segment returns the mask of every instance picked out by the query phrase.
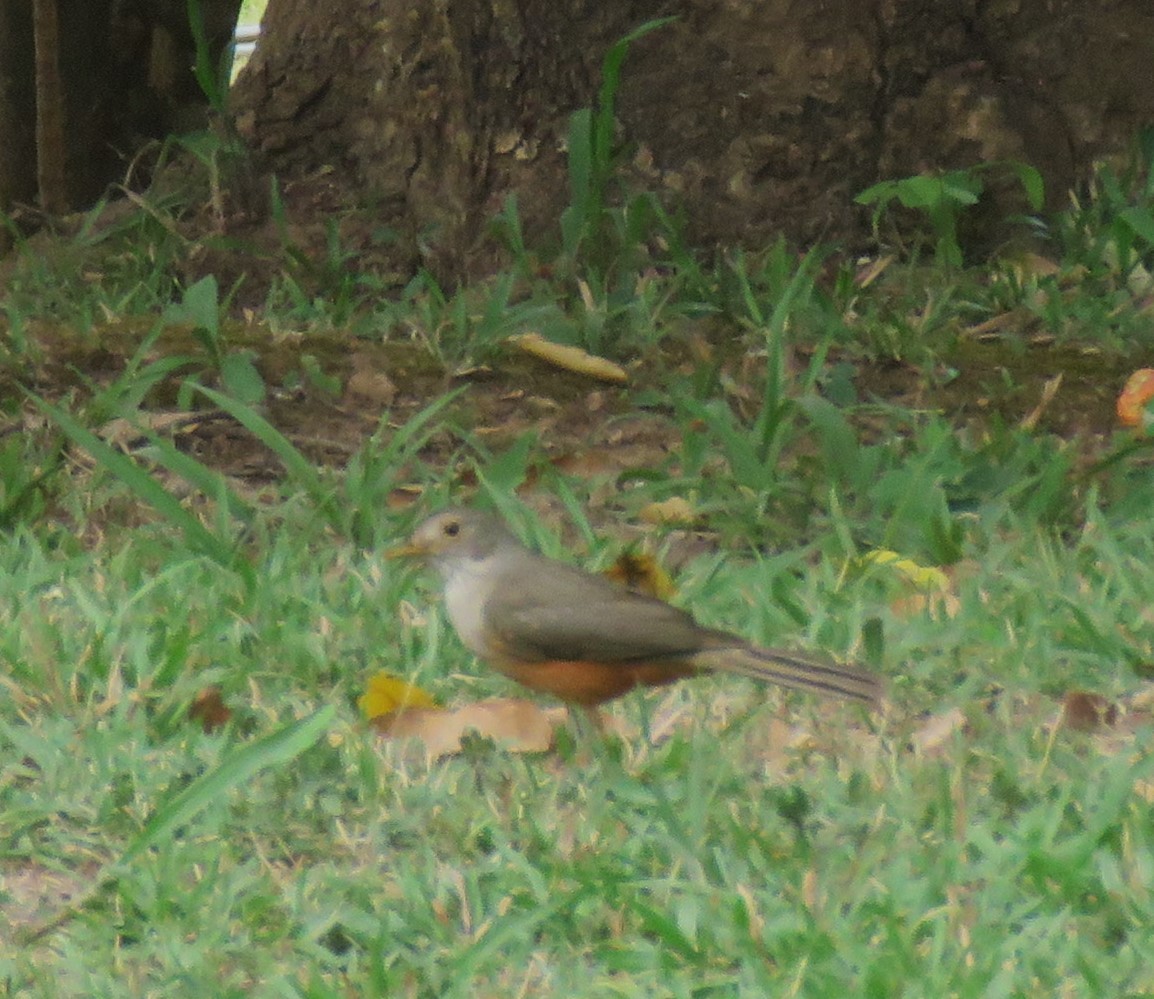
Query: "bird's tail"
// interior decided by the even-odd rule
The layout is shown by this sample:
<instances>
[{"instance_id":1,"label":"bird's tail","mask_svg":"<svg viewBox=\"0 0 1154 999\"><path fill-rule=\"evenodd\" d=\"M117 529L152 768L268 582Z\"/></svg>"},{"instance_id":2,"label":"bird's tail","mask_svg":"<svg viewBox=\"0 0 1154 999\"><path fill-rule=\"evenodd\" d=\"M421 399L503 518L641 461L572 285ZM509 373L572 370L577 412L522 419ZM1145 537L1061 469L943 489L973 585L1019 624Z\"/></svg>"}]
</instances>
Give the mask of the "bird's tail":
<instances>
[{"instance_id":1,"label":"bird's tail","mask_svg":"<svg viewBox=\"0 0 1154 999\"><path fill-rule=\"evenodd\" d=\"M704 669L736 674L794 689L852 700L872 706L878 706L884 697L884 685L878 676L854 665L847 665L779 649L747 645L732 645L701 650L694 657L695 664Z\"/></svg>"}]
</instances>

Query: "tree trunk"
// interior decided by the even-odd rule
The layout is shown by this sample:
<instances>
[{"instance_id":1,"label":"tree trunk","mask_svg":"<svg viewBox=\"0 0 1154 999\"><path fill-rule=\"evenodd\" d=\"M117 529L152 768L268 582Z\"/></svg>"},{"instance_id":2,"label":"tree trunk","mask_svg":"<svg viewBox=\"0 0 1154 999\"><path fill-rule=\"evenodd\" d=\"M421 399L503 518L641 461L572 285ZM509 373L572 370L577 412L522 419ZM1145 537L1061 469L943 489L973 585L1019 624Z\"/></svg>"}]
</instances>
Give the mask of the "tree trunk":
<instances>
[{"instance_id":1,"label":"tree trunk","mask_svg":"<svg viewBox=\"0 0 1154 999\"><path fill-rule=\"evenodd\" d=\"M429 265L455 274L489 259L479 252L489 219L513 190L530 234L552 229L568 198L563 148L570 112L595 103L602 55L616 39L651 18L675 13L678 21L635 42L625 62L616 117L633 152L626 174L684 206L696 243L761 244L783 233L799 241L854 239L867 219L852 197L877 179L1001 159L1028 161L1043 171L1051 204L1057 204L1094 156L1123 146L1154 113L1154 18L1147 0L826 0L817 4L775 0L627 0L608 5L584 0L529 0L513 5L487 0L442 0L414 5L400 0L347 0L339 14L311 0L270 0L261 45L238 85L236 104L245 132L268 166L288 178L328 170L329 182L373 203L378 214L407 230Z\"/></svg>"},{"instance_id":2,"label":"tree trunk","mask_svg":"<svg viewBox=\"0 0 1154 999\"><path fill-rule=\"evenodd\" d=\"M189 24L186 0L41 0L41 12L55 15L59 46L57 52L45 51L42 38L35 38L29 0L0 0L0 208L36 198L40 165L52 177L59 208L88 206L112 182L124 180L127 165L144 145L178 130L203 126L208 101L195 78L196 44ZM231 38L241 0L200 0L210 61L217 66ZM40 120L43 137L60 133L59 120L63 121L64 149L45 149L49 162L37 163L37 64L42 82L45 73L58 72L62 101Z\"/></svg>"},{"instance_id":3,"label":"tree trunk","mask_svg":"<svg viewBox=\"0 0 1154 999\"><path fill-rule=\"evenodd\" d=\"M32 17L30 4L0 0L0 209L17 201L30 201L36 193L34 91L35 79ZM4 251L9 233L0 227L0 251Z\"/></svg>"},{"instance_id":4,"label":"tree trunk","mask_svg":"<svg viewBox=\"0 0 1154 999\"><path fill-rule=\"evenodd\" d=\"M557 146L569 111L591 100L602 50L619 34L619 26L652 16L660 4L634 0L616 6L579 0L562 5L535 0L515 6L491 4L484 0L444 0L414 5L393 0L350 0L335 19L310 0L279 0L267 10L257 51L241 76L234 97L239 125L270 167L292 177L335 168L337 181L363 194L390 220L401 223L413 243L426 247L437 270L456 271L473 249L506 190L534 169L548 186L560 183L565 163ZM530 225L553 213L530 196Z\"/></svg>"}]
</instances>

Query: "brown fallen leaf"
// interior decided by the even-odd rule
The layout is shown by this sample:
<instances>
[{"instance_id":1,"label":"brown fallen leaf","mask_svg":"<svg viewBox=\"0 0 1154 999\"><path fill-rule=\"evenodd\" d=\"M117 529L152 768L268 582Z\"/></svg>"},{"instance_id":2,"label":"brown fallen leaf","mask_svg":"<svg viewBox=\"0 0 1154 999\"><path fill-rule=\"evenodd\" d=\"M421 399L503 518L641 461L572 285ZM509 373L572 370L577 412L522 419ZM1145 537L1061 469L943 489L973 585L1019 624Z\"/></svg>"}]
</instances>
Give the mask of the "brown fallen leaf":
<instances>
[{"instance_id":1,"label":"brown fallen leaf","mask_svg":"<svg viewBox=\"0 0 1154 999\"><path fill-rule=\"evenodd\" d=\"M1062 721L1067 727L1077 731L1090 732L1113 727L1117 724L1119 713L1117 705L1098 694L1085 691L1073 690L1067 692L1063 700Z\"/></svg>"},{"instance_id":2,"label":"brown fallen leaf","mask_svg":"<svg viewBox=\"0 0 1154 999\"><path fill-rule=\"evenodd\" d=\"M591 478L599 476L608 476L621 468L619 457L609 448L587 448L581 451L570 451L552 459L552 466L567 475L580 478Z\"/></svg>"},{"instance_id":3,"label":"brown fallen leaf","mask_svg":"<svg viewBox=\"0 0 1154 999\"><path fill-rule=\"evenodd\" d=\"M1154 396L1154 369L1145 368L1134 371L1130 376L1117 400L1116 409L1119 420L1125 426L1137 428L1143 425L1147 405Z\"/></svg>"},{"instance_id":4,"label":"brown fallen leaf","mask_svg":"<svg viewBox=\"0 0 1154 999\"><path fill-rule=\"evenodd\" d=\"M204 688L198 692L189 708L188 716L191 721L199 722L204 732L211 733L222 727L231 719L232 712L224 702L221 689L216 685Z\"/></svg>"},{"instance_id":5,"label":"brown fallen leaf","mask_svg":"<svg viewBox=\"0 0 1154 999\"><path fill-rule=\"evenodd\" d=\"M893 262L895 258L893 255L888 255L868 261L858 269L854 279L856 286L864 289L874 282Z\"/></svg>"},{"instance_id":6,"label":"brown fallen leaf","mask_svg":"<svg viewBox=\"0 0 1154 999\"><path fill-rule=\"evenodd\" d=\"M354 371L348 379L345 389L345 400L351 403L364 402L384 408L391 406L397 395L397 385L383 371L361 368Z\"/></svg>"},{"instance_id":7,"label":"brown fallen leaf","mask_svg":"<svg viewBox=\"0 0 1154 999\"><path fill-rule=\"evenodd\" d=\"M950 739L958 732L964 732L967 724L964 713L958 708L954 707L943 713L930 716L910 738L910 747L924 755L933 754L942 750Z\"/></svg>"},{"instance_id":8,"label":"brown fallen leaf","mask_svg":"<svg viewBox=\"0 0 1154 999\"><path fill-rule=\"evenodd\" d=\"M961 610L960 599L952 593L936 594L916 593L894 599L890 605L892 611L898 618L908 618L925 613L933 619L940 617L953 618Z\"/></svg>"},{"instance_id":9,"label":"brown fallen leaf","mask_svg":"<svg viewBox=\"0 0 1154 999\"><path fill-rule=\"evenodd\" d=\"M504 698L471 703L457 709L427 708L412 708L373 719L372 725L386 737L396 740L413 740L422 743L431 757L438 758L460 752L463 738L470 733L491 739L509 752L546 752L553 746L555 729L566 722L567 714L564 708L543 709L534 703L522 699Z\"/></svg>"},{"instance_id":10,"label":"brown fallen leaf","mask_svg":"<svg viewBox=\"0 0 1154 999\"><path fill-rule=\"evenodd\" d=\"M415 485L402 485L393 488L386 496L385 504L388 509L393 511L407 509L413 506L421 497L423 493L423 487Z\"/></svg>"},{"instance_id":11,"label":"brown fallen leaf","mask_svg":"<svg viewBox=\"0 0 1154 999\"><path fill-rule=\"evenodd\" d=\"M696 512L691 502L684 497L674 496L662 501L649 502L639 510L638 517L643 522L657 525L670 524L683 524L692 523L696 518Z\"/></svg>"},{"instance_id":12,"label":"brown fallen leaf","mask_svg":"<svg viewBox=\"0 0 1154 999\"><path fill-rule=\"evenodd\" d=\"M1060 371L1058 374L1044 383L1039 401L1032 411L1023 418L1020 423L1021 430L1032 431L1036 428L1043 414L1055 397L1063 381L1063 375Z\"/></svg>"},{"instance_id":13,"label":"brown fallen leaf","mask_svg":"<svg viewBox=\"0 0 1154 999\"><path fill-rule=\"evenodd\" d=\"M1024 252L1009 261L1011 271L1016 274L1021 282L1031 278L1058 276L1061 272L1061 266L1052 259L1033 252Z\"/></svg>"},{"instance_id":14,"label":"brown fallen leaf","mask_svg":"<svg viewBox=\"0 0 1154 999\"><path fill-rule=\"evenodd\" d=\"M124 451L130 451L149 444L148 433L176 437L197 434L207 424L215 423L236 424L223 410L213 409L201 411L162 411L137 413L131 420L124 418L115 418L98 429L98 433L107 443Z\"/></svg>"}]
</instances>

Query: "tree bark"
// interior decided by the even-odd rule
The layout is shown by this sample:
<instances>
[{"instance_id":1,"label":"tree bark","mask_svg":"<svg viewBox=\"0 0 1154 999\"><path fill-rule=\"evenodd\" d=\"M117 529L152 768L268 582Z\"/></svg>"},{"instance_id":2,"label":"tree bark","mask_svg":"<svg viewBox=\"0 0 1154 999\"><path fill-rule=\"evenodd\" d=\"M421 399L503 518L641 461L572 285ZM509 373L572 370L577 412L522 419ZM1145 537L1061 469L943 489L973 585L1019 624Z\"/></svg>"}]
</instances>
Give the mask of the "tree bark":
<instances>
[{"instance_id":1,"label":"tree bark","mask_svg":"<svg viewBox=\"0 0 1154 999\"><path fill-rule=\"evenodd\" d=\"M879 179L1000 159L1028 161L1043 171L1051 204L1057 204L1094 157L1123 147L1139 126L1154 119L1154 16L1145 0L728 0L622 0L618 3L474 0L441 0L415 5L399 0L348 0L337 17L311 0L271 0L259 49L240 81L235 101L246 134L269 167L288 177L329 170L330 182L373 202L377 211L409 232L428 263L453 273L484 261L485 224L514 190L530 234L552 228L568 197L563 149L569 113L595 102L602 55L614 41L647 19L674 13L677 22L634 43L624 65L618 112L622 136L634 151L625 175L683 205L696 243L761 244L783 233L801 242L859 237L866 218L852 196Z\"/></svg>"},{"instance_id":2,"label":"tree bark","mask_svg":"<svg viewBox=\"0 0 1154 999\"><path fill-rule=\"evenodd\" d=\"M58 59L60 50L57 0L33 0L33 13L35 52L38 186L42 208L49 213L62 213L67 205L66 169L65 164L66 134L64 116L65 93Z\"/></svg>"},{"instance_id":3,"label":"tree bark","mask_svg":"<svg viewBox=\"0 0 1154 999\"><path fill-rule=\"evenodd\" d=\"M35 79L32 17L30 4L0 0L0 209L17 201L30 201L36 192L34 95ZM0 227L0 251L6 248L7 231Z\"/></svg>"},{"instance_id":4,"label":"tree bark","mask_svg":"<svg viewBox=\"0 0 1154 999\"><path fill-rule=\"evenodd\" d=\"M0 208L33 200L38 193L38 171L42 166L52 181L56 209L87 206L112 182L124 180L127 165L145 144L179 130L203 126L208 102L195 77L196 45L188 21L186 0L42 0L40 7L57 18L57 51L37 50L29 0L0 0ZM210 58L216 66L230 41L241 0L200 0ZM37 58L42 70L58 72L59 107L39 108L45 137L63 129L63 151L45 148L46 160L41 164L37 151Z\"/></svg>"}]
</instances>

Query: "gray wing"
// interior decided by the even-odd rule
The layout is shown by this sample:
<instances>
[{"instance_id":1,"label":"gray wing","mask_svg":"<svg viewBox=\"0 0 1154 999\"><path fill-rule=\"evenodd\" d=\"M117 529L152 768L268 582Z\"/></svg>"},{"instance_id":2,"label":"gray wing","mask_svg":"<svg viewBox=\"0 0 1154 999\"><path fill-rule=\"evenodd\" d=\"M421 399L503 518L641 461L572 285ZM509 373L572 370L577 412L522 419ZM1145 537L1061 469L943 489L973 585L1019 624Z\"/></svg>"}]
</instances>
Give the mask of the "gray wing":
<instances>
[{"instance_id":1,"label":"gray wing","mask_svg":"<svg viewBox=\"0 0 1154 999\"><path fill-rule=\"evenodd\" d=\"M485 621L506 655L522 661L571 660L587 659L608 662L653 659L690 654L701 649L715 633L699 627L688 613L656 599L633 593L609 581L564 564L541 558L541 571L532 573L534 585L530 588L510 574L495 590L486 607Z\"/></svg>"}]
</instances>

